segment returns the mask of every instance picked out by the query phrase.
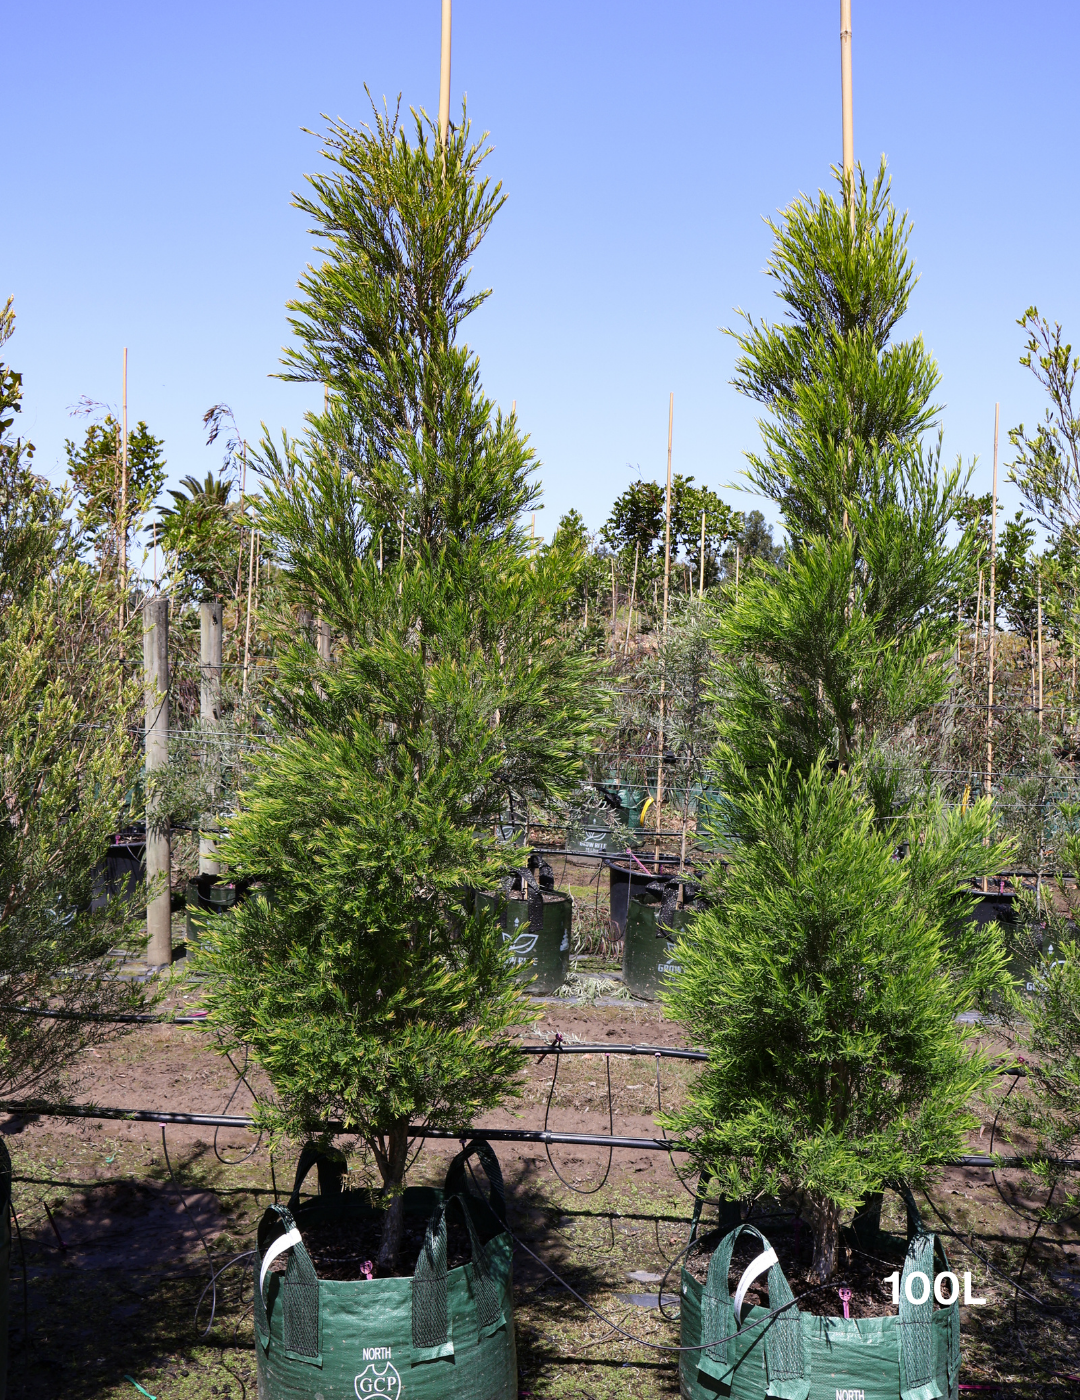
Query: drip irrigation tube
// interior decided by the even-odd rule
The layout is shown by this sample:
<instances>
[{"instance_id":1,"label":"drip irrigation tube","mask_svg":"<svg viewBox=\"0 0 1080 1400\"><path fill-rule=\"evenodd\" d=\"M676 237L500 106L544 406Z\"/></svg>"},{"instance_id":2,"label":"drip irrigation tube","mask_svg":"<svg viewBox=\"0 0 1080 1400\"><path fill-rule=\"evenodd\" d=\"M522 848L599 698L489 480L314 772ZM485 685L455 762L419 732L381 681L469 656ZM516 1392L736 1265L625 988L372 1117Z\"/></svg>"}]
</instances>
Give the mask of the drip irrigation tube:
<instances>
[{"instance_id":1,"label":"drip irrigation tube","mask_svg":"<svg viewBox=\"0 0 1080 1400\"><path fill-rule=\"evenodd\" d=\"M491 1141L544 1143L664 1151L688 1151L687 1147L673 1139L554 1132L542 1129L469 1128L462 1131L415 1124L409 1128L409 1137L460 1141L483 1137ZM114 1108L91 1105L48 1105L24 1101L0 1100L0 1112L26 1117L54 1116L245 1129L255 1129L254 1120L245 1116L172 1113L161 1111ZM1027 1167L1033 1159L1026 1157L1000 1158L983 1155L961 1155L944 1160L946 1165L1003 1169ZM319 1126L328 1132L350 1132L341 1123L329 1122ZM1080 1170L1080 1159L1063 1159L1058 1164L1070 1170Z\"/></svg>"}]
</instances>

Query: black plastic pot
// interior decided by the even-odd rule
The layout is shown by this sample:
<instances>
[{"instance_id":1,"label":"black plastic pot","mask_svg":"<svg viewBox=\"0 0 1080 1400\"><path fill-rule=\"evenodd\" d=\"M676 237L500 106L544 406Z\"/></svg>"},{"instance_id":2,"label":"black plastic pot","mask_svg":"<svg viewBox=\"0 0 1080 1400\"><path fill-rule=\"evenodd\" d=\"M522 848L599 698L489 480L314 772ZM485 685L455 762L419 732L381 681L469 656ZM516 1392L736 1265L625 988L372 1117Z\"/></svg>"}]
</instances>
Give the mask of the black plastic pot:
<instances>
[{"instance_id":1,"label":"black plastic pot","mask_svg":"<svg viewBox=\"0 0 1080 1400\"><path fill-rule=\"evenodd\" d=\"M221 913L234 906L246 894L250 881L246 880L238 881L216 875L201 874L188 882L185 892L186 926L186 940L189 945L197 944L205 924L205 915Z\"/></svg>"},{"instance_id":2,"label":"black plastic pot","mask_svg":"<svg viewBox=\"0 0 1080 1400\"><path fill-rule=\"evenodd\" d=\"M549 866L539 865L536 874L529 870L518 871L508 882L507 890L477 892L476 911L487 909L496 913L520 980L528 982L530 992L536 995L550 995L565 983L569 973L572 900L568 893L553 890Z\"/></svg>"},{"instance_id":3,"label":"black plastic pot","mask_svg":"<svg viewBox=\"0 0 1080 1400\"><path fill-rule=\"evenodd\" d=\"M106 855L96 871L91 902L91 910L101 910L112 898L120 898L130 905L142 898L139 888L145 881L145 854L146 844L145 829L132 829L115 833Z\"/></svg>"},{"instance_id":4,"label":"black plastic pot","mask_svg":"<svg viewBox=\"0 0 1080 1400\"><path fill-rule=\"evenodd\" d=\"M659 876L651 868L643 870L638 864L626 858L604 860L609 870L609 892L610 918L619 928L620 936L625 935L628 906L631 896L645 889L658 878L668 875L678 866L678 857L661 856ZM654 862L646 862L650 867Z\"/></svg>"},{"instance_id":5,"label":"black plastic pot","mask_svg":"<svg viewBox=\"0 0 1080 1400\"><path fill-rule=\"evenodd\" d=\"M682 969L674 959L675 939L688 924L692 915L699 906L695 903L696 885L683 883L683 908L677 907L679 880L672 878L657 879L630 899L623 946L623 982L632 994L646 1000L655 1000L666 977Z\"/></svg>"}]
</instances>

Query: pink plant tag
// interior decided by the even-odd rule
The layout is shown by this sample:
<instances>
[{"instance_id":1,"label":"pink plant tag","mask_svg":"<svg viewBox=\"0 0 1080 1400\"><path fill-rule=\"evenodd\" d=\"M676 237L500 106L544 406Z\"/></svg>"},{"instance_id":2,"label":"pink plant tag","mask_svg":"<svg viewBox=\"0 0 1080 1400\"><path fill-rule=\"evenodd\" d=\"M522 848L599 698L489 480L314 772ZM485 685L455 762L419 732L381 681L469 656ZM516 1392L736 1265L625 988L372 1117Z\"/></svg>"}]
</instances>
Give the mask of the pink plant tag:
<instances>
[{"instance_id":1,"label":"pink plant tag","mask_svg":"<svg viewBox=\"0 0 1080 1400\"><path fill-rule=\"evenodd\" d=\"M363 1262L360 1266L360 1270L365 1279L369 1280L373 1280L373 1262L369 1260Z\"/></svg>"},{"instance_id":2,"label":"pink plant tag","mask_svg":"<svg viewBox=\"0 0 1080 1400\"><path fill-rule=\"evenodd\" d=\"M852 1296L852 1290L847 1287L839 1287L838 1292L843 1308L843 1314L845 1319L850 1319L849 1306Z\"/></svg>"}]
</instances>

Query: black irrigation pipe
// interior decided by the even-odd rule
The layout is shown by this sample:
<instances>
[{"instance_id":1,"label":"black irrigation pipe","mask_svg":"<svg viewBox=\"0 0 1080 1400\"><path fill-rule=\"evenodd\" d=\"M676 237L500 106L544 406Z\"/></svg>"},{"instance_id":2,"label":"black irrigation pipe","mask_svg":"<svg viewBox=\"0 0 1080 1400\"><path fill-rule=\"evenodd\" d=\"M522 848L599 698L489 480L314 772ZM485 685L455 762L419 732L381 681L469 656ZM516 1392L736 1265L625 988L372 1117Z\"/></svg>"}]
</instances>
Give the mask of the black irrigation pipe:
<instances>
[{"instance_id":1,"label":"black irrigation pipe","mask_svg":"<svg viewBox=\"0 0 1080 1400\"><path fill-rule=\"evenodd\" d=\"M526 1142L664 1151L688 1151L687 1147L672 1139L615 1136L602 1134L560 1133L547 1130L480 1128L461 1131L416 1125L409 1128L410 1137L462 1141L475 1138L509 1142ZM0 1100L0 1112L23 1117L54 1116L242 1129L256 1127L251 1117L201 1114L189 1114L101 1107L93 1105L51 1105L22 1101ZM946 1159L946 1165L1007 1169L1028 1167L1033 1159L1025 1157L1001 1158L984 1155L965 1155ZM320 1126L331 1132L348 1132L341 1123L330 1122ZM1068 1159L1058 1163L1070 1170L1080 1170L1080 1160Z\"/></svg>"},{"instance_id":2,"label":"black irrigation pipe","mask_svg":"<svg viewBox=\"0 0 1080 1400\"><path fill-rule=\"evenodd\" d=\"M207 1018L207 1013L176 1016L161 1016L148 1013L114 1014L43 1009L18 1006L2 1006L0 1010L44 1018L61 1020L86 1021L111 1024L167 1024L180 1025L203 1024Z\"/></svg>"},{"instance_id":3,"label":"black irrigation pipe","mask_svg":"<svg viewBox=\"0 0 1080 1400\"><path fill-rule=\"evenodd\" d=\"M17 1116L53 1116L253 1130L255 1124L251 1117L201 1114L187 1114L148 1110L130 1110L89 1105L52 1105L21 1101L0 1100L0 1111ZM411 1137L442 1139L457 1141L478 1137L496 1141L515 1141L652 1150L667 1150L675 1144L659 1139L587 1134L558 1133L545 1130L469 1129L462 1132L416 1124L408 1129ZM347 1132L343 1124L331 1122L320 1126L331 1132Z\"/></svg>"},{"instance_id":4,"label":"black irrigation pipe","mask_svg":"<svg viewBox=\"0 0 1080 1400\"><path fill-rule=\"evenodd\" d=\"M629 1056L645 1055L653 1057L705 1061L709 1058L706 1051L641 1045L576 1043L568 1044L564 1042L560 1044L523 1045L515 1048L521 1053L538 1055L541 1059L548 1054L579 1054L592 1053L615 1054Z\"/></svg>"}]
</instances>

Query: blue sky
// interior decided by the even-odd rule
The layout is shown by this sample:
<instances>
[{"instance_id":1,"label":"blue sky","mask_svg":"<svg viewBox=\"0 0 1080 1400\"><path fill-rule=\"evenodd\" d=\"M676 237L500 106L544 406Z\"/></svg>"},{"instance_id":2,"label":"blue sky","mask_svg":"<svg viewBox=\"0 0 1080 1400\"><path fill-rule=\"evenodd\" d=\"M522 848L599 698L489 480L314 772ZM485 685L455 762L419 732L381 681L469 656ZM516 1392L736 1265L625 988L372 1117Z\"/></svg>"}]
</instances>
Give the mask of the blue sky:
<instances>
[{"instance_id":1,"label":"blue sky","mask_svg":"<svg viewBox=\"0 0 1080 1400\"><path fill-rule=\"evenodd\" d=\"M467 326L491 396L518 411L541 460L546 506L537 529L548 535L560 513L576 505L595 529L637 470L659 479L664 469L668 391L675 391L674 466L723 491L757 440L754 409L730 388L733 307L772 315L764 216L825 182L840 153L838 0L779 0L769 6L721 3L511 5L455 0L452 104L466 92L473 121L493 135L490 170L510 195L474 272L495 294ZM62 476L64 438L82 430L67 412L81 396L118 401L122 346L130 347L130 411L165 439L171 479L217 467L217 450L204 447L201 414L216 401L230 403L246 436L298 428L317 391L273 380L286 330L284 307L312 245L289 195L316 164L320 113L363 122L366 82L376 96L437 110L440 1L209 4L39 3L5 9L0 295L15 294L19 325L7 355L25 374L23 429L38 444L38 468ZM1042 413L1038 389L1017 363L1022 337L1014 321L1032 302L1080 341L1076 112L1080 6L1048 0L1038 6L853 0L856 157L870 167L888 153L897 203L911 211L920 284L902 332L921 331L942 368L946 454L979 455L975 487L989 490L994 400L1001 400L1003 430Z\"/></svg>"}]
</instances>

